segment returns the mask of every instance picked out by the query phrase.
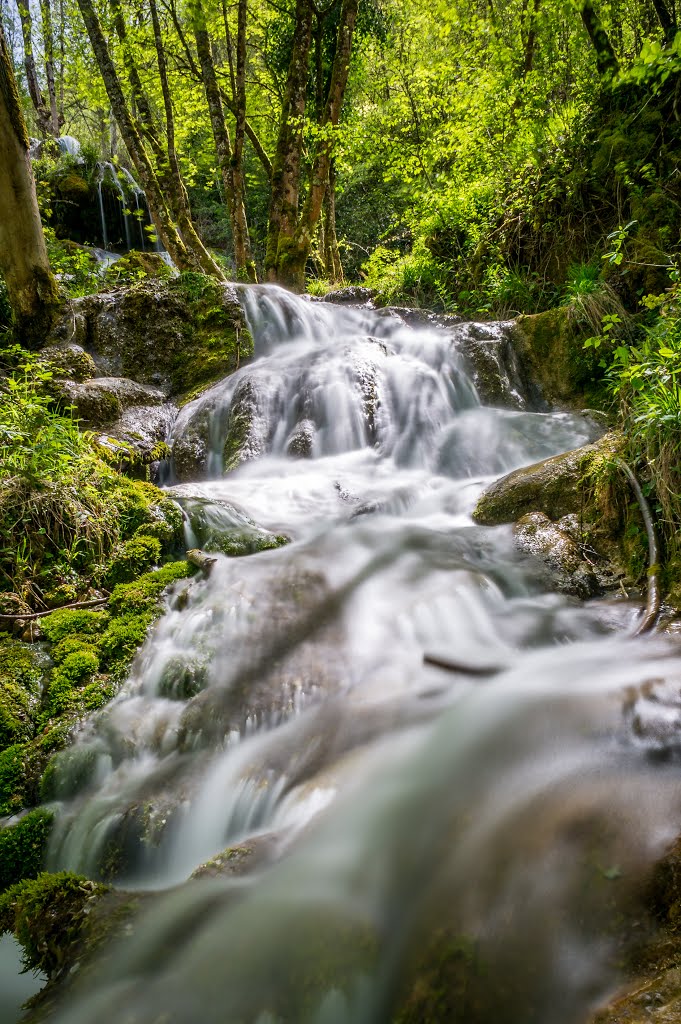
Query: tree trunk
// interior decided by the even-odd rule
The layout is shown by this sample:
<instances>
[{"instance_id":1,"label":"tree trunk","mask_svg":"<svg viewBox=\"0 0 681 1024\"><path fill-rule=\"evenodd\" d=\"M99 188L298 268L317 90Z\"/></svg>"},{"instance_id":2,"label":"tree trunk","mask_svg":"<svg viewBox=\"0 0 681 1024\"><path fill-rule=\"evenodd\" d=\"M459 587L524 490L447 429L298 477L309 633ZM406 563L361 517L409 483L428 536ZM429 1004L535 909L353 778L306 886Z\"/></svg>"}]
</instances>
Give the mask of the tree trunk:
<instances>
[{"instance_id":1,"label":"tree trunk","mask_svg":"<svg viewBox=\"0 0 681 1024\"><path fill-rule=\"evenodd\" d=\"M235 92L236 116L234 149L232 158L234 201L234 240L237 268L246 280L256 281L255 265L252 258L245 206L245 183L243 165L244 142L246 129L246 118L247 0L238 0L237 46L236 61L236 87Z\"/></svg>"},{"instance_id":2,"label":"tree trunk","mask_svg":"<svg viewBox=\"0 0 681 1024\"><path fill-rule=\"evenodd\" d=\"M304 290L305 265L310 251L314 231L319 219L327 186L333 146L332 130L338 123L348 78L353 36L358 7L358 0L343 0L331 78L324 114L323 127L327 127L327 132L320 144L313 165L310 184L304 208L293 232L287 230L288 225L281 224L277 265L277 279L298 291Z\"/></svg>"},{"instance_id":3,"label":"tree trunk","mask_svg":"<svg viewBox=\"0 0 681 1024\"><path fill-rule=\"evenodd\" d=\"M286 262L286 253L281 250L282 239L286 239L289 245L297 224L302 148L302 123L305 112L309 57L311 44L312 10L309 0L296 0L294 39L292 52L284 95L279 132L272 170L272 181L265 263L265 275L268 280L285 282L288 274L281 264Z\"/></svg>"},{"instance_id":4,"label":"tree trunk","mask_svg":"<svg viewBox=\"0 0 681 1024\"><path fill-rule=\"evenodd\" d=\"M141 137L131 116L105 39L91 0L77 0L104 83L113 113L116 119L124 142L137 171L158 234L178 269L200 271L204 270L195 254L188 249L178 231L153 168Z\"/></svg>"},{"instance_id":5,"label":"tree trunk","mask_svg":"<svg viewBox=\"0 0 681 1024\"><path fill-rule=\"evenodd\" d=\"M533 71L536 46L538 22L538 16L541 4L541 0L526 0L526 4L524 8L525 37L522 76L524 80Z\"/></svg>"},{"instance_id":6,"label":"tree trunk","mask_svg":"<svg viewBox=\"0 0 681 1024\"><path fill-rule=\"evenodd\" d=\"M595 51L598 74L601 80L610 82L619 71L619 63L610 40L594 7L592 0L576 0L577 6L580 12L583 23Z\"/></svg>"},{"instance_id":7,"label":"tree trunk","mask_svg":"<svg viewBox=\"0 0 681 1024\"><path fill-rule=\"evenodd\" d=\"M13 313L15 331L19 341L29 348L37 348L44 342L55 319L59 304L57 285L50 269L39 213L29 153L29 142L4 32L0 24L0 137L4 142L0 147L0 270L4 276Z\"/></svg>"},{"instance_id":8,"label":"tree trunk","mask_svg":"<svg viewBox=\"0 0 681 1024\"><path fill-rule=\"evenodd\" d=\"M335 164L332 158L329 167L329 177L325 200L324 233L323 231L324 245L323 251L326 277L332 284L339 284L343 282L344 278L337 238L336 225Z\"/></svg>"},{"instance_id":9,"label":"tree trunk","mask_svg":"<svg viewBox=\"0 0 681 1024\"><path fill-rule=\"evenodd\" d=\"M39 86L33 50L33 42L32 19L28 0L17 0L17 7L21 25L24 53L24 62L27 82L30 98L36 113L39 131L43 137L53 134L52 130L50 112L46 105Z\"/></svg>"},{"instance_id":10,"label":"tree trunk","mask_svg":"<svg viewBox=\"0 0 681 1024\"><path fill-rule=\"evenodd\" d=\"M255 280L255 270L251 254L242 190L237 187L235 168L236 162L224 116L222 101L215 68L210 37L207 28L205 14L200 0L195 0L192 11L195 37L202 81L204 85L223 188L230 214L237 276L242 279Z\"/></svg>"},{"instance_id":11,"label":"tree trunk","mask_svg":"<svg viewBox=\"0 0 681 1024\"><path fill-rule=\"evenodd\" d=\"M210 276L225 278L221 270L205 248L195 229L190 215L188 198L180 170L175 145L174 115L167 73L167 68L156 1L150 0L149 6L151 11L156 53L165 111L167 147L167 156L169 169L168 182L170 203L177 220L179 231L189 251L193 253L203 272Z\"/></svg>"},{"instance_id":12,"label":"tree trunk","mask_svg":"<svg viewBox=\"0 0 681 1024\"><path fill-rule=\"evenodd\" d=\"M50 115L50 133L58 138L60 131L60 119L58 110L54 68L54 34L52 21L51 0L40 0L45 69Z\"/></svg>"},{"instance_id":13,"label":"tree trunk","mask_svg":"<svg viewBox=\"0 0 681 1024\"><path fill-rule=\"evenodd\" d=\"M665 41L667 45L672 45L677 32L677 27L675 19L664 0L651 0L664 34Z\"/></svg>"}]
</instances>

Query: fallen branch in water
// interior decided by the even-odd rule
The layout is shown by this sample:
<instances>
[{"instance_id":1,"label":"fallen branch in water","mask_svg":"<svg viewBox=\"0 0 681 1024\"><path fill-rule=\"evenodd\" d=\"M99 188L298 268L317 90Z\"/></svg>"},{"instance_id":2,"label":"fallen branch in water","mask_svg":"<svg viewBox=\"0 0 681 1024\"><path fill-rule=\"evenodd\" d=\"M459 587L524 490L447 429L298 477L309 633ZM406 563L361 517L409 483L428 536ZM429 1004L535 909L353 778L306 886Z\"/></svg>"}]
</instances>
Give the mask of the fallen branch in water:
<instances>
[{"instance_id":1,"label":"fallen branch in water","mask_svg":"<svg viewBox=\"0 0 681 1024\"><path fill-rule=\"evenodd\" d=\"M498 674L503 670L500 666L467 664L450 659L435 655L431 655L426 653L423 657L424 664L432 665L450 671L478 677L491 677Z\"/></svg>"},{"instance_id":2,"label":"fallen branch in water","mask_svg":"<svg viewBox=\"0 0 681 1024\"><path fill-rule=\"evenodd\" d=\"M627 463L620 461L620 465L631 485L640 508L645 525L648 542L649 559L647 597L646 609L642 619L634 630L632 635L637 636L650 632L656 625L660 610L661 600L659 581L659 547L651 510L635 475Z\"/></svg>"}]
</instances>

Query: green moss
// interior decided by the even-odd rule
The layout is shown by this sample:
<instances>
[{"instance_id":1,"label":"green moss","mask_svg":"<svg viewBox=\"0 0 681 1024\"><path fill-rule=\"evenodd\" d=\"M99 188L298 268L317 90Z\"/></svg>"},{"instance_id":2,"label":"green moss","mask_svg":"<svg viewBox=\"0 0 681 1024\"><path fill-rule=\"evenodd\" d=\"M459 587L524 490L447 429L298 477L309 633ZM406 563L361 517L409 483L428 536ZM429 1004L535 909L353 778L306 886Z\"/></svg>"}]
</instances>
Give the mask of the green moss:
<instances>
[{"instance_id":1,"label":"green moss","mask_svg":"<svg viewBox=\"0 0 681 1024\"><path fill-rule=\"evenodd\" d=\"M52 756L42 776L40 783L40 798L44 801L71 799L89 784L95 772L97 763L97 751L91 746L75 746L69 749L58 752Z\"/></svg>"},{"instance_id":2,"label":"green moss","mask_svg":"<svg viewBox=\"0 0 681 1024\"><path fill-rule=\"evenodd\" d=\"M86 683L91 681L99 666L99 658L94 651L81 649L68 654L57 668L53 672L48 687L45 703L48 717L57 716L70 710L78 695L74 692Z\"/></svg>"},{"instance_id":3,"label":"green moss","mask_svg":"<svg viewBox=\"0 0 681 1024\"><path fill-rule=\"evenodd\" d=\"M115 550L106 570L105 580L107 587L113 587L118 584L132 581L141 574L146 572L153 565L158 562L161 556L161 542L155 537L138 534L132 538L124 542Z\"/></svg>"},{"instance_id":4,"label":"green moss","mask_svg":"<svg viewBox=\"0 0 681 1024\"><path fill-rule=\"evenodd\" d=\"M23 802L24 761L25 749L23 744L14 744L0 753L0 816L10 815L21 809Z\"/></svg>"},{"instance_id":5,"label":"green moss","mask_svg":"<svg viewBox=\"0 0 681 1024\"><path fill-rule=\"evenodd\" d=\"M58 665L62 663L68 655L81 651L93 652L96 655L99 651L101 644L101 636L87 636L83 637L78 634L68 634L61 639L52 649L50 653L53 661Z\"/></svg>"},{"instance_id":6,"label":"green moss","mask_svg":"<svg viewBox=\"0 0 681 1024\"><path fill-rule=\"evenodd\" d=\"M32 713L37 710L38 702L36 696L30 693L20 685L13 682L3 681L0 691L0 750L10 745L30 738L33 733Z\"/></svg>"},{"instance_id":7,"label":"green moss","mask_svg":"<svg viewBox=\"0 0 681 1024\"><path fill-rule=\"evenodd\" d=\"M42 873L33 879L22 881L14 885L0 897L0 933L12 932L23 948L24 970L41 970L51 981L72 967L82 940L91 902L107 893L107 887L72 873L61 872L56 874Z\"/></svg>"},{"instance_id":8,"label":"green moss","mask_svg":"<svg viewBox=\"0 0 681 1024\"><path fill-rule=\"evenodd\" d=\"M24 816L19 822L0 831L0 893L23 879L36 877L43 867L47 845L53 821L52 813L44 809L37 809Z\"/></svg>"},{"instance_id":9,"label":"green moss","mask_svg":"<svg viewBox=\"0 0 681 1024\"><path fill-rule=\"evenodd\" d=\"M163 670L158 686L159 695L170 699L187 700L199 693L205 688L207 680L207 666L205 662L198 660L188 660L180 656L169 659Z\"/></svg>"},{"instance_id":10,"label":"green moss","mask_svg":"<svg viewBox=\"0 0 681 1024\"><path fill-rule=\"evenodd\" d=\"M56 643L67 636L77 636L83 638L98 638L110 618L105 611L98 611L86 609L59 609L41 619L41 630L50 642Z\"/></svg>"},{"instance_id":11,"label":"green moss","mask_svg":"<svg viewBox=\"0 0 681 1024\"><path fill-rule=\"evenodd\" d=\"M167 586L173 582L191 576L194 570L187 562L183 561L169 563L160 569L144 575L131 583L117 585L111 595L109 605L112 612L115 616L157 613L156 603Z\"/></svg>"},{"instance_id":12,"label":"green moss","mask_svg":"<svg viewBox=\"0 0 681 1024\"><path fill-rule=\"evenodd\" d=\"M151 611L141 614L124 614L117 617L110 624L102 638L101 652L105 665L119 676L131 661L139 647L143 644L155 615Z\"/></svg>"}]
</instances>

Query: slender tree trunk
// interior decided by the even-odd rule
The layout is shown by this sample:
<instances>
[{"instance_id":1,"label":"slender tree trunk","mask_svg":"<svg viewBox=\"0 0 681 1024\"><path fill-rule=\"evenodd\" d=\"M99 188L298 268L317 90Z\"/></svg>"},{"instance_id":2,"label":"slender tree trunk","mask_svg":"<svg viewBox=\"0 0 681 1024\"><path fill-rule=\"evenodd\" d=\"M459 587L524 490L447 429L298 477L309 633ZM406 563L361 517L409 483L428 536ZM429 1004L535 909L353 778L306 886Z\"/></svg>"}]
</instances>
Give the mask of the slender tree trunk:
<instances>
[{"instance_id":1,"label":"slender tree trunk","mask_svg":"<svg viewBox=\"0 0 681 1024\"><path fill-rule=\"evenodd\" d=\"M575 0L576 4L581 16L582 20L595 52L598 73L601 80L610 82L619 71L619 63L611 42L594 7L592 0Z\"/></svg>"},{"instance_id":2,"label":"slender tree trunk","mask_svg":"<svg viewBox=\"0 0 681 1024\"><path fill-rule=\"evenodd\" d=\"M221 270L205 248L195 229L190 215L188 198L178 163L175 141L174 115L167 73L167 67L161 32L156 0L149 0L152 20L159 73L164 104L166 123L167 153L169 170L168 183L170 190L169 199L177 220L179 231L189 250L195 255L203 272L211 276L224 277Z\"/></svg>"},{"instance_id":3,"label":"slender tree trunk","mask_svg":"<svg viewBox=\"0 0 681 1024\"><path fill-rule=\"evenodd\" d=\"M43 137L53 134L49 109L46 105L39 86L33 50L33 33L32 18L29 5L29 0L17 0L17 8L20 20L23 42L25 71L30 98L36 113L39 130Z\"/></svg>"},{"instance_id":4,"label":"slender tree trunk","mask_svg":"<svg viewBox=\"0 0 681 1024\"><path fill-rule=\"evenodd\" d=\"M309 0L296 0L294 42L284 94L279 132L272 170L272 179L265 264L265 275L268 280L282 280L280 244L282 238L291 239L297 223L302 149L302 121L305 113L309 55L311 45L312 9Z\"/></svg>"},{"instance_id":5,"label":"slender tree trunk","mask_svg":"<svg viewBox=\"0 0 681 1024\"><path fill-rule=\"evenodd\" d=\"M203 270L195 255L188 250L174 222L141 137L131 116L105 39L91 0L77 0L104 83L114 115L118 123L121 135L139 176L158 234L179 270Z\"/></svg>"},{"instance_id":6,"label":"slender tree trunk","mask_svg":"<svg viewBox=\"0 0 681 1024\"><path fill-rule=\"evenodd\" d=\"M328 184L325 199L325 213L323 221L324 227L324 254L325 272L329 281L335 284L343 283L344 278L337 238L336 227L336 185L335 164L333 158L330 162Z\"/></svg>"},{"instance_id":7,"label":"slender tree trunk","mask_svg":"<svg viewBox=\"0 0 681 1024\"><path fill-rule=\"evenodd\" d=\"M52 19L51 0L40 0L44 54L45 71L50 113L50 131L53 136L58 137L60 130L60 122L57 103L54 66L54 35Z\"/></svg>"},{"instance_id":8,"label":"slender tree trunk","mask_svg":"<svg viewBox=\"0 0 681 1024\"><path fill-rule=\"evenodd\" d=\"M353 36L358 7L358 0L343 0L330 84L326 102L323 125L327 128L327 135L320 144L313 165L310 184L303 211L292 233L288 232L283 224L280 235L277 266L277 276L280 281L297 290L303 290L305 266L310 250L314 231L319 219L327 186L333 146L332 130L338 123L348 78Z\"/></svg>"},{"instance_id":9,"label":"slender tree trunk","mask_svg":"<svg viewBox=\"0 0 681 1024\"><path fill-rule=\"evenodd\" d=\"M255 265L252 258L246 215L245 198L245 182L243 166L244 144L246 129L246 74L247 52L247 0L238 0L238 8L235 97L236 107L235 139L232 160L234 200L234 236L238 270L247 280L256 281Z\"/></svg>"},{"instance_id":10,"label":"slender tree trunk","mask_svg":"<svg viewBox=\"0 0 681 1024\"><path fill-rule=\"evenodd\" d=\"M194 32L202 79L206 96L223 188L230 213L237 277L248 280L255 280L255 269L252 259L244 204L243 187L237 188L236 161L224 116L221 95L216 73L211 44L201 0L195 0L193 11Z\"/></svg>"},{"instance_id":11,"label":"slender tree trunk","mask_svg":"<svg viewBox=\"0 0 681 1024\"><path fill-rule=\"evenodd\" d=\"M11 63L11 56L0 24L0 137L3 141L0 147L0 268L6 283L18 339L29 348L37 348L44 342L55 319L59 305L57 285L50 269L40 218L29 154L29 142Z\"/></svg>"},{"instance_id":12,"label":"slender tree trunk","mask_svg":"<svg viewBox=\"0 0 681 1024\"><path fill-rule=\"evenodd\" d=\"M541 0L527 0L525 7L525 37L522 76L524 79L533 71L537 39L538 20L538 16L541 5Z\"/></svg>"}]
</instances>

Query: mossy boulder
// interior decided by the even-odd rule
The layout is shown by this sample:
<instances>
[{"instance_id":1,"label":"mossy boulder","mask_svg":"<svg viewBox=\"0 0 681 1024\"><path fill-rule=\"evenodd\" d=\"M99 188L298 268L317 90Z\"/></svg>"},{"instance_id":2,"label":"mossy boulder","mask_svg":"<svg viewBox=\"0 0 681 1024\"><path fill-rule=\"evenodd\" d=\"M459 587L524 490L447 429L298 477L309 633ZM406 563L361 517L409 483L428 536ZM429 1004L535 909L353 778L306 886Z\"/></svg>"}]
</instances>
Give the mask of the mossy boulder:
<instances>
[{"instance_id":1,"label":"mossy boulder","mask_svg":"<svg viewBox=\"0 0 681 1024\"><path fill-rule=\"evenodd\" d=\"M38 358L53 374L56 379L68 378L77 382L83 382L95 376L96 372L96 366L92 357L79 345L67 342L62 344L49 346L41 350L38 354Z\"/></svg>"},{"instance_id":2,"label":"mossy boulder","mask_svg":"<svg viewBox=\"0 0 681 1024\"><path fill-rule=\"evenodd\" d=\"M482 494L472 516L479 524L492 525L515 522L528 513L541 512L554 521L568 514L583 514L590 501L590 490L594 477L605 464L615 465L624 448L624 436L614 431L606 434L596 442L515 471L495 482Z\"/></svg>"},{"instance_id":3,"label":"mossy boulder","mask_svg":"<svg viewBox=\"0 0 681 1024\"><path fill-rule=\"evenodd\" d=\"M93 356L101 374L109 376L130 376L143 383L161 387L168 393L179 396L191 395L232 372L253 354L253 342L242 310L231 287L199 274L186 273L167 281L145 279L134 285L74 300L68 315L55 329L53 341L69 340L83 345Z\"/></svg>"},{"instance_id":4,"label":"mossy boulder","mask_svg":"<svg viewBox=\"0 0 681 1024\"><path fill-rule=\"evenodd\" d=\"M61 386L62 401L72 407L75 416L87 427L102 427L110 425L120 418L125 409L135 406L151 407L162 405L165 400L165 393L157 388L137 383L127 378L109 377L98 377L80 382L70 381L62 381Z\"/></svg>"},{"instance_id":5,"label":"mossy boulder","mask_svg":"<svg viewBox=\"0 0 681 1024\"><path fill-rule=\"evenodd\" d=\"M580 408L590 404L595 366L594 350L583 350L584 331L577 323L567 307L558 307L546 312L518 317L511 332L511 341L523 364L527 377L539 387L542 396L548 403Z\"/></svg>"}]
</instances>

